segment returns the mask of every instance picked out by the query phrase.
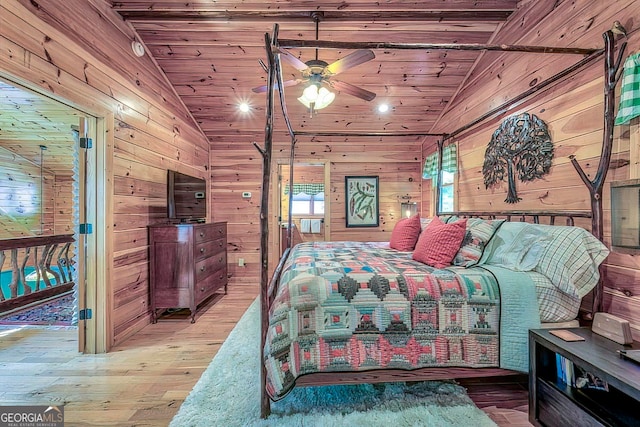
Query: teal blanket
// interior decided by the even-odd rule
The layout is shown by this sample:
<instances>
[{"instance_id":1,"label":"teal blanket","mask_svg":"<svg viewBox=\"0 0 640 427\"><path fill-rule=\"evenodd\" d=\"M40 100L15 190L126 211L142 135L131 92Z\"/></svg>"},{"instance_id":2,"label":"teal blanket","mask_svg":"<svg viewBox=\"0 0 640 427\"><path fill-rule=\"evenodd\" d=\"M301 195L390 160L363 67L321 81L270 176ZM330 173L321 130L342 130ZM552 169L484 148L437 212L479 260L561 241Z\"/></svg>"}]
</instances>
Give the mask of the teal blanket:
<instances>
[{"instance_id":1,"label":"teal blanket","mask_svg":"<svg viewBox=\"0 0 640 427\"><path fill-rule=\"evenodd\" d=\"M480 267L493 273L500 285L501 316L500 325L500 368L524 372L528 372L529 363L528 346L528 330L540 328L540 319L536 294L535 285L526 273L511 270L491 265L481 265Z\"/></svg>"}]
</instances>

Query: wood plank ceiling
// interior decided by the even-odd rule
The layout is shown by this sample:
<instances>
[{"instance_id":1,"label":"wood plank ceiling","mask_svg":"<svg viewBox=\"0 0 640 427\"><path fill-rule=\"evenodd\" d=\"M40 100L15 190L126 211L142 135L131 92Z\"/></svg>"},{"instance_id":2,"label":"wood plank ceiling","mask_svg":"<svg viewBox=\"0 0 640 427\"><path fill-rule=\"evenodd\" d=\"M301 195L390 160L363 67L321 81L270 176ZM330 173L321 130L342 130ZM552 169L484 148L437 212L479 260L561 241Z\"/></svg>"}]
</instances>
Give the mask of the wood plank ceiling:
<instances>
[{"instance_id":1,"label":"wood plank ceiling","mask_svg":"<svg viewBox=\"0 0 640 427\"><path fill-rule=\"evenodd\" d=\"M267 74L258 62L265 59L265 33L271 34L275 23L279 23L279 39L316 40L316 27L312 12L323 12L317 26L319 40L356 42L489 44L494 34L516 8L518 0L432 0L412 2L393 0L383 2L367 0L318 1L298 0L277 0L229 1L195 0L187 2L168 0L117 0L111 6L135 28L147 50L157 62L215 148L215 143L232 144L247 135L264 133L266 94L252 92L252 88L266 84ZM376 58L341 73L335 78L375 93L375 100L366 101L340 91L331 105L310 117L309 110L296 100L306 85L300 84L285 89L286 105L294 130L306 131L424 133L434 131L438 120L454 97L482 51L373 49ZM318 58L330 63L350 54L353 50L319 49ZM313 48L296 48L287 50L304 62L317 58ZM283 60L283 79L287 80L300 78L301 72ZM275 130L286 131L278 104ZM251 111L244 115L237 107L242 101L251 105ZM380 114L376 107L382 103L389 104L390 111Z\"/></svg>"},{"instance_id":2,"label":"wood plank ceiling","mask_svg":"<svg viewBox=\"0 0 640 427\"><path fill-rule=\"evenodd\" d=\"M72 129L78 129L80 113L67 106L38 94L26 90L0 81L0 150L6 150L19 161L25 161L37 167L42 166L45 172L56 175L73 175L74 138ZM41 146L46 147L42 151Z\"/></svg>"}]
</instances>

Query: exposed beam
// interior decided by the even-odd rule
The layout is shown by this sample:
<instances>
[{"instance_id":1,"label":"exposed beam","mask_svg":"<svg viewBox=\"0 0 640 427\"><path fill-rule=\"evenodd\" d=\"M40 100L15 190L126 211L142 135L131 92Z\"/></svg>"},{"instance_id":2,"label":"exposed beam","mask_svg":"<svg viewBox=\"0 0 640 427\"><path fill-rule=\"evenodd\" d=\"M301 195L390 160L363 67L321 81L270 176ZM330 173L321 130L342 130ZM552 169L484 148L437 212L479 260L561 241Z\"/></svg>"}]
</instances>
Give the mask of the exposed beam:
<instances>
[{"instance_id":1,"label":"exposed beam","mask_svg":"<svg viewBox=\"0 0 640 427\"><path fill-rule=\"evenodd\" d=\"M125 20L135 22L162 21L190 21L194 22L213 21L302 21L311 22L313 13L304 11L243 11L239 12L219 11L160 11L156 10L138 11L119 10L115 8ZM453 11L370 11L346 12L324 11L322 21L331 21L368 22L382 20L386 22L393 21L452 21L485 22L490 21L501 22L507 19L512 12L511 10L471 10Z\"/></svg>"},{"instance_id":2,"label":"exposed beam","mask_svg":"<svg viewBox=\"0 0 640 427\"><path fill-rule=\"evenodd\" d=\"M563 54L569 54L590 55L603 49L564 47L538 46L512 45L472 44L425 43L399 43L377 42L349 42L318 40L308 40L278 39L278 46L281 48L311 48L334 49L382 49L427 50L449 50L496 51Z\"/></svg>"},{"instance_id":3,"label":"exposed beam","mask_svg":"<svg viewBox=\"0 0 640 427\"><path fill-rule=\"evenodd\" d=\"M351 136L380 137L388 136L397 137L422 136L445 136L445 134L439 133L410 132L348 132L326 131L294 131L296 136L332 136L347 137Z\"/></svg>"}]
</instances>

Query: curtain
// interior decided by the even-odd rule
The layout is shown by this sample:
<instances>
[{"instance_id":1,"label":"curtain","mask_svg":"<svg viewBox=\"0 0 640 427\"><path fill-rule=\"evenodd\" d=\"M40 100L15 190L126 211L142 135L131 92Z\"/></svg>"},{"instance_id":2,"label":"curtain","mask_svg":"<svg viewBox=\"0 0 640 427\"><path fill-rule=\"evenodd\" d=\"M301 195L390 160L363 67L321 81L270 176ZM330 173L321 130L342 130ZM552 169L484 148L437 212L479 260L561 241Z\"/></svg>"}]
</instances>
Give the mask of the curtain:
<instances>
[{"instance_id":1,"label":"curtain","mask_svg":"<svg viewBox=\"0 0 640 427\"><path fill-rule=\"evenodd\" d=\"M615 120L615 125L627 124L633 118L640 116L640 52L629 56L625 62L621 86L621 90L618 115Z\"/></svg>"},{"instance_id":2,"label":"curtain","mask_svg":"<svg viewBox=\"0 0 640 427\"><path fill-rule=\"evenodd\" d=\"M457 148L455 143L443 148L442 155L442 170L452 173L457 173ZM436 152L426 158L423 168L423 179L434 179L438 173L438 153Z\"/></svg>"},{"instance_id":3,"label":"curtain","mask_svg":"<svg viewBox=\"0 0 640 427\"><path fill-rule=\"evenodd\" d=\"M299 184L293 183L293 193L294 195L302 193L309 195L315 195L320 193L324 194L324 184L315 184L311 183ZM284 191L284 194L289 194L290 189L289 184L286 184Z\"/></svg>"}]
</instances>

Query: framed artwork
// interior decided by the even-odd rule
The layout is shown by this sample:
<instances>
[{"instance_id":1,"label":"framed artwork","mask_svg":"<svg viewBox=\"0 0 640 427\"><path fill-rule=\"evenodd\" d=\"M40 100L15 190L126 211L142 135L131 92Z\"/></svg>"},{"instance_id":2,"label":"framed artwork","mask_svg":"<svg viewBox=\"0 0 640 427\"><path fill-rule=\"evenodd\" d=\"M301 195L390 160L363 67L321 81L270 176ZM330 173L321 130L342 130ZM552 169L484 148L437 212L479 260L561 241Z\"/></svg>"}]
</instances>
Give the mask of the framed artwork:
<instances>
[{"instance_id":1,"label":"framed artwork","mask_svg":"<svg viewBox=\"0 0 640 427\"><path fill-rule=\"evenodd\" d=\"M378 176L345 176L345 183L346 227L379 227L379 199Z\"/></svg>"}]
</instances>

